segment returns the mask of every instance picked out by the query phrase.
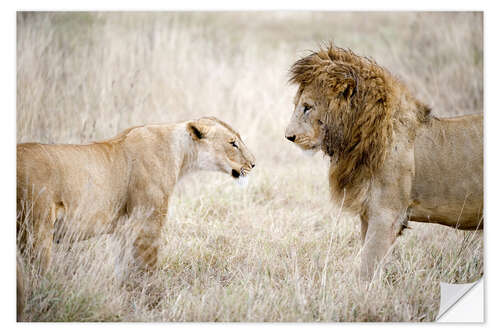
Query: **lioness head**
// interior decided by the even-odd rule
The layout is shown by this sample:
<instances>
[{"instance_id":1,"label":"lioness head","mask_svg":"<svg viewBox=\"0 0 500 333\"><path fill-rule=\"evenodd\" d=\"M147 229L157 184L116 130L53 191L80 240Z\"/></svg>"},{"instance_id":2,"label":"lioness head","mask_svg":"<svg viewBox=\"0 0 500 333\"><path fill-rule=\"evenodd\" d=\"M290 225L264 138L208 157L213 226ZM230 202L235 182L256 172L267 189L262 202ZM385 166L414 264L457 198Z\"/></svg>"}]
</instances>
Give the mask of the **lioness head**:
<instances>
[{"instance_id":1,"label":"lioness head","mask_svg":"<svg viewBox=\"0 0 500 333\"><path fill-rule=\"evenodd\" d=\"M195 144L197 155L197 167L202 170L219 171L227 173L239 181L243 181L248 174L255 166L255 158L245 145L239 134L235 131L226 123L214 117L207 117L192 121L187 123L187 130Z\"/></svg>"}]
</instances>

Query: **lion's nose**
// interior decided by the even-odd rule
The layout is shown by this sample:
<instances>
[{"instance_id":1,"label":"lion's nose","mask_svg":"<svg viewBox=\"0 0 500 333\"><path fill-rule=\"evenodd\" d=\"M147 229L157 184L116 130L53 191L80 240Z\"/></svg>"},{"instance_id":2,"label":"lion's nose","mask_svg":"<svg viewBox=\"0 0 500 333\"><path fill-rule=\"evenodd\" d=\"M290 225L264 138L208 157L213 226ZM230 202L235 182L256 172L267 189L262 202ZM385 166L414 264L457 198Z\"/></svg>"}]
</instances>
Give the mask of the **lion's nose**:
<instances>
[{"instance_id":1,"label":"lion's nose","mask_svg":"<svg viewBox=\"0 0 500 333\"><path fill-rule=\"evenodd\" d=\"M294 142L296 138L296 135L292 135L294 136L286 136L286 138L292 142Z\"/></svg>"},{"instance_id":2,"label":"lion's nose","mask_svg":"<svg viewBox=\"0 0 500 333\"><path fill-rule=\"evenodd\" d=\"M251 163L251 168L253 169L255 167L255 163Z\"/></svg>"}]
</instances>

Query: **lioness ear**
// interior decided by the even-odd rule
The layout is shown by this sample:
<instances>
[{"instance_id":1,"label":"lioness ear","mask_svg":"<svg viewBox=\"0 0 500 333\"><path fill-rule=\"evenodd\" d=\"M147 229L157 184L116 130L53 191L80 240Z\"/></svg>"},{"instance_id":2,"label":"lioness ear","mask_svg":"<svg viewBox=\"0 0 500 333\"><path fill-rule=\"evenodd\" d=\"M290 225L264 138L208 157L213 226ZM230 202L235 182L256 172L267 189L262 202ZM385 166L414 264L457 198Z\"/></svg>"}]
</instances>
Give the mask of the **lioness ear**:
<instances>
[{"instance_id":1,"label":"lioness ear","mask_svg":"<svg viewBox=\"0 0 500 333\"><path fill-rule=\"evenodd\" d=\"M187 129L193 140L199 140L204 138L205 136L204 130L202 126L193 122L191 122L187 124Z\"/></svg>"}]
</instances>

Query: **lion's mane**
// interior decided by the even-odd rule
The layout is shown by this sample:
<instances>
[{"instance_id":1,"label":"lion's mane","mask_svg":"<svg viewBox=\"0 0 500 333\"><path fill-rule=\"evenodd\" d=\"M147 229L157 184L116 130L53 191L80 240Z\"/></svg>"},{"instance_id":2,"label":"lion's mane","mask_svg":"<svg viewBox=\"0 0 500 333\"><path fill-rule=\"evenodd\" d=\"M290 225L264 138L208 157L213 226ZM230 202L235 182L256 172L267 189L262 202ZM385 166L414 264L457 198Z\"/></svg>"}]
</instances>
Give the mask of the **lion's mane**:
<instances>
[{"instance_id":1,"label":"lion's mane","mask_svg":"<svg viewBox=\"0 0 500 333\"><path fill-rule=\"evenodd\" d=\"M334 198L343 198L342 191L347 190L348 194L345 203L353 209L361 204L368 188L369 180L373 178L383 163L386 154L396 133L407 133L410 139L414 139L415 130L419 123L426 122L430 116L430 108L416 100L402 83L371 59L354 54L351 50L336 47L332 44L300 59L293 64L290 70L290 82L299 85L299 91L310 85L317 94L316 99L322 102L324 112L321 117L325 128L325 133L322 149L331 159L330 178L330 189Z\"/></svg>"}]
</instances>

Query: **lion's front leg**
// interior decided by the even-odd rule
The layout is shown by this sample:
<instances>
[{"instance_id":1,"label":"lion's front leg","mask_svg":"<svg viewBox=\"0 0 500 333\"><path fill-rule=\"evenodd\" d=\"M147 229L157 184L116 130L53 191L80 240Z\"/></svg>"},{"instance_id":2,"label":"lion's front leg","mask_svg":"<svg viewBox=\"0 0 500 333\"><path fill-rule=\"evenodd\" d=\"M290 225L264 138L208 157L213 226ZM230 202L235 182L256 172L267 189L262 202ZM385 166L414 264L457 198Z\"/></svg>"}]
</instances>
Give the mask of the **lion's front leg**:
<instances>
[{"instance_id":1,"label":"lion's front leg","mask_svg":"<svg viewBox=\"0 0 500 333\"><path fill-rule=\"evenodd\" d=\"M366 235L364 241L364 245L361 251L361 278L366 281L371 280L377 268L382 263L385 256L388 255L391 247L400 233L402 225L407 219L406 209L381 209L373 214L367 215L367 224Z\"/></svg>"},{"instance_id":2,"label":"lion's front leg","mask_svg":"<svg viewBox=\"0 0 500 333\"><path fill-rule=\"evenodd\" d=\"M361 222L360 226L361 240L363 245L364 245L366 237L367 230L368 228L368 217L366 214L362 214L360 217L360 222Z\"/></svg>"},{"instance_id":3,"label":"lion's front leg","mask_svg":"<svg viewBox=\"0 0 500 333\"><path fill-rule=\"evenodd\" d=\"M391 212L384 212L369 218L363 247L361 251L361 270L360 274L362 279L366 281L371 280L376 269L394 242L395 238L392 225L395 218Z\"/></svg>"},{"instance_id":4,"label":"lion's front leg","mask_svg":"<svg viewBox=\"0 0 500 333\"><path fill-rule=\"evenodd\" d=\"M404 140L398 144L399 150L393 149L394 156L389 155L382 170L372 184L366 201L367 203L360 217L362 222L361 228L362 238L364 234L364 245L361 251L361 277L365 280L371 280L376 269L388 252L397 237L401 232L402 226L408 219L407 211L410 201L410 195L414 173L413 158L413 151L410 147L406 147L407 151L404 155L400 148L410 144ZM396 173L394 170L400 170Z\"/></svg>"}]
</instances>

